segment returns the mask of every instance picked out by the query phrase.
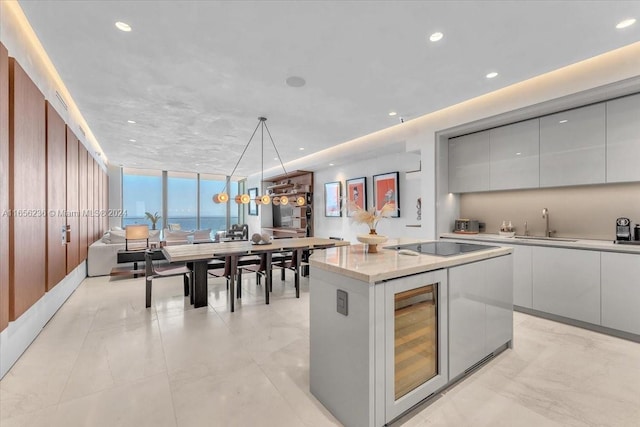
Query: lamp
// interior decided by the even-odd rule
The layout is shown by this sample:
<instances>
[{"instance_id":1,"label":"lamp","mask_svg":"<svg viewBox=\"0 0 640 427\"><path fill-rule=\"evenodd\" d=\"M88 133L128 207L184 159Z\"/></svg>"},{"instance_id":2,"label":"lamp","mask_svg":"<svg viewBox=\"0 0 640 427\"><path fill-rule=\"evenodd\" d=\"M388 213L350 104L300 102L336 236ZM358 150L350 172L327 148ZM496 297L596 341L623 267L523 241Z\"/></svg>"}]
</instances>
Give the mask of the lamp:
<instances>
[{"instance_id":1,"label":"lamp","mask_svg":"<svg viewBox=\"0 0 640 427\"><path fill-rule=\"evenodd\" d=\"M128 240L145 240L146 238L146 243L145 248L148 247L149 235L149 229L148 225L144 224L145 225L141 225L135 224L137 225L127 225L125 228L125 250L128 250Z\"/></svg>"},{"instance_id":2,"label":"lamp","mask_svg":"<svg viewBox=\"0 0 640 427\"><path fill-rule=\"evenodd\" d=\"M232 177L253 139L258 129L261 128L261 183L260 187L262 192L264 177L264 130L266 129L268 135L274 148L281 166L286 176L287 172L283 164L277 148L274 142L266 123L267 118L263 117L258 117L259 122L252 134L249 140L245 146L241 155L231 173L230 177ZM288 196L283 195L272 199L267 193L256 197L254 201L259 205L266 205L272 202L276 205L281 204L286 206L289 202ZM229 184L229 180L227 180L223 191L214 195L212 199L216 204L229 202L229 197L226 192ZM248 194L239 194L234 199L237 204L247 204L252 200ZM303 206L307 200L303 197L298 197L295 202L299 206Z\"/></svg>"}]
</instances>

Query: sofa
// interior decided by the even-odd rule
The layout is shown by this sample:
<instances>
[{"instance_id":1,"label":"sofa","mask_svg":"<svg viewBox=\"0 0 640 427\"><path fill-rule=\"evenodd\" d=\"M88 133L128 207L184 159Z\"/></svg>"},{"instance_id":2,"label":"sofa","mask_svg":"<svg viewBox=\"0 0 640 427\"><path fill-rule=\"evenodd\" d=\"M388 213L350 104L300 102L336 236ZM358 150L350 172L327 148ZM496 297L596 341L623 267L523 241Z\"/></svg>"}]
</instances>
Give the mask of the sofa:
<instances>
[{"instance_id":1,"label":"sofa","mask_svg":"<svg viewBox=\"0 0 640 427\"><path fill-rule=\"evenodd\" d=\"M125 230L115 228L106 232L100 240L98 240L89 246L88 250L87 269L87 273L89 277L108 275L111 273L112 268L118 265L117 260L117 254L119 250L123 250L126 246L125 235ZM155 243L159 246L160 238L160 230L149 230L149 244ZM129 241L129 249L142 248L146 246L146 241Z\"/></svg>"},{"instance_id":2,"label":"sofa","mask_svg":"<svg viewBox=\"0 0 640 427\"><path fill-rule=\"evenodd\" d=\"M117 254L119 250L125 249L125 230L118 228L113 228L105 233L101 239L95 242L88 247L87 271L87 275L91 277L98 276L110 275L112 269L117 266L126 266L127 264L117 264ZM149 230L149 245L155 244L159 247L161 239L168 244L185 244L189 242L190 238L189 236L193 236L193 241L201 241L210 240L211 229L185 231L179 230L173 231L164 229L161 237L160 230ZM146 241L130 241L128 246L130 249L142 248L146 247Z\"/></svg>"}]
</instances>

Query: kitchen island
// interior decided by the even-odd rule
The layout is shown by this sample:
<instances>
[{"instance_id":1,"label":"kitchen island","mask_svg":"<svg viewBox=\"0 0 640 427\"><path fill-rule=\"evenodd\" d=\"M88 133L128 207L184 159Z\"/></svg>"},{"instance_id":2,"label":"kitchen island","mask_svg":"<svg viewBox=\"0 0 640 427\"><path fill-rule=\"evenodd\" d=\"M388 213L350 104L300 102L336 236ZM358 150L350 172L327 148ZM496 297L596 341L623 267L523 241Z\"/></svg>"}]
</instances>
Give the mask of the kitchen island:
<instances>
[{"instance_id":1,"label":"kitchen island","mask_svg":"<svg viewBox=\"0 0 640 427\"><path fill-rule=\"evenodd\" d=\"M441 256L421 254L415 256L402 254L389 247L421 242L414 239L401 239L378 246L379 253L367 253L366 245L354 245L317 252L310 259L310 390L345 426L382 426L394 420L422 401L467 374L485 361L511 345L513 334L513 318L512 249L495 246L480 246L471 252Z\"/></svg>"}]
</instances>

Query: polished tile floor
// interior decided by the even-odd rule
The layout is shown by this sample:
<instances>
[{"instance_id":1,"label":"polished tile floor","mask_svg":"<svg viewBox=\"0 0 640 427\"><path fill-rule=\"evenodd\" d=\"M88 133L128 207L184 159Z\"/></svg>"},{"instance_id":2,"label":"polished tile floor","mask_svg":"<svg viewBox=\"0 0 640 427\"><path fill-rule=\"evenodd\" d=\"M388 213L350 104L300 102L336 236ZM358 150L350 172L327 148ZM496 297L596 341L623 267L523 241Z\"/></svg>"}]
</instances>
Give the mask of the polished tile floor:
<instances>
[{"instance_id":1,"label":"polished tile floor","mask_svg":"<svg viewBox=\"0 0 640 427\"><path fill-rule=\"evenodd\" d=\"M275 281L272 303L267 307L253 277L245 277L243 298L235 314L227 311L225 283L220 279L210 279L209 308L192 309L182 295L181 277L155 281L153 307L144 309L144 279L122 279L110 281L108 277L87 278L0 383L0 423L1 427L28 426L323 426L340 424L309 392L309 305L308 282L303 278L301 299L296 299L290 282ZM515 346L431 402L395 423L406 426L640 426L640 344L521 314L514 313Z\"/></svg>"}]
</instances>

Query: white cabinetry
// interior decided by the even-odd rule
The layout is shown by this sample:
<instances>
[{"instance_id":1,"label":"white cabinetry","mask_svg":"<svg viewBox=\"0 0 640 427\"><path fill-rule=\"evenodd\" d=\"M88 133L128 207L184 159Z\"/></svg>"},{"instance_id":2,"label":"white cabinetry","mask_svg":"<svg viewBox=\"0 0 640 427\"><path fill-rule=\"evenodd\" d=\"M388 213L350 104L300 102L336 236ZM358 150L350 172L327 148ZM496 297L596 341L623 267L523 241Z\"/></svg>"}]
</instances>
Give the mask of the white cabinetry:
<instances>
[{"instance_id":1,"label":"white cabinetry","mask_svg":"<svg viewBox=\"0 0 640 427\"><path fill-rule=\"evenodd\" d=\"M537 310L598 325L600 324L600 252L557 248L533 247L533 308Z\"/></svg>"},{"instance_id":2,"label":"white cabinetry","mask_svg":"<svg viewBox=\"0 0 640 427\"><path fill-rule=\"evenodd\" d=\"M532 247L520 245L513 245L513 271L514 289L513 304L517 306L528 308L532 308L532 296L533 292L532 287Z\"/></svg>"},{"instance_id":3,"label":"white cabinetry","mask_svg":"<svg viewBox=\"0 0 640 427\"><path fill-rule=\"evenodd\" d=\"M547 116L540 118L540 186L545 187L605 183L605 103L600 103Z\"/></svg>"},{"instance_id":4,"label":"white cabinetry","mask_svg":"<svg viewBox=\"0 0 640 427\"><path fill-rule=\"evenodd\" d=\"M455 378L499 347L512 339L512 311L513 307L512 260L510 255L450 268L449 273L449 379Z\"/></svg>"},{"instance_id":5,"label":"white cabinetry","mask_svg":"<svg viewBox=\"0 0 640 427\"><path fill-rule=\"evenodd\" d=\"M606 132L607 136L606 147L606 182L640 181L640 169L637 164L640 157L640 94L637 94L606 102Z\"/></svg>"},{"instance_id":6,"label":"white cabinetry","mask_svg":"<svg viewBox=\"0 0 640 427\"><path fill-rule=\"evenodd\" d=\"M537 188L539 184L539 119L535 119L496 128L490 130L490 190L499 190L525 188Z\"/></svg>"},{"instance_id":7,"label":"white cabinetry","mask_svg":"<svg viewBox=\"0 0 640 427\"><path fill-rule=\"evenodd\" d=\"M484 131L449 139L448 145L449 155L449 192L456 193L479 191L484 191L489 189L489 131Z\"/></svg>"},{"instance_id":8,"label":"white cabinetry","mask_svg":"<svg viewBox=\"0 0 640 427\"><path fill-rule=\"evenodd\" d=\"M636 334L640 334L640 255L603 252L601 256L602 282L602 326Z\"/></svg>"}]
</instances>

